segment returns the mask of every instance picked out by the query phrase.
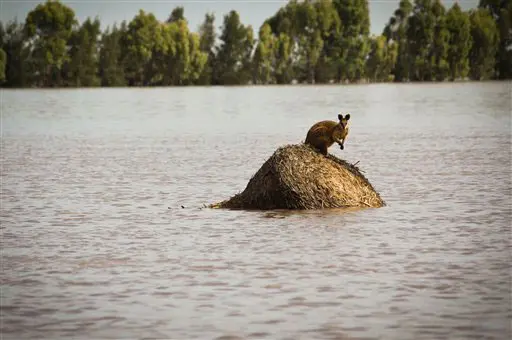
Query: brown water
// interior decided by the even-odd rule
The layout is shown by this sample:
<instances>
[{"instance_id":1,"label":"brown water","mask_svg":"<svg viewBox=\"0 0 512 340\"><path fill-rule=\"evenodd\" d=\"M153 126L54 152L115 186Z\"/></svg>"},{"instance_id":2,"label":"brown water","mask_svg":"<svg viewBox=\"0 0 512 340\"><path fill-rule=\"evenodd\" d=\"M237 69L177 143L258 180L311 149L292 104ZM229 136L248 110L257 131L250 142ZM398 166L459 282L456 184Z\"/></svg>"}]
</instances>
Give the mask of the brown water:
<instances>
[{"instance_id":1,"label":"brown water","mask_svg":"<svg viewBox=\"0 0 512 340\"><path fill-rule=\"evenodd\" d=\"M3 339L109 338L236 339L511 339L511 219L512 215L511 146L511 82L491 83L340 86L58 90L2 90L1 201L2 261L1 315ZM302 142L310 125L321 119L335 119L338 112L351 113L351 132L344 151L332 146L330 152L358 165L387 202L385 208L350 211L282 212L251 212L199 209L202 205L225 199L244 189L249 179L279 145Z\"/></svg>"}]
</instances>

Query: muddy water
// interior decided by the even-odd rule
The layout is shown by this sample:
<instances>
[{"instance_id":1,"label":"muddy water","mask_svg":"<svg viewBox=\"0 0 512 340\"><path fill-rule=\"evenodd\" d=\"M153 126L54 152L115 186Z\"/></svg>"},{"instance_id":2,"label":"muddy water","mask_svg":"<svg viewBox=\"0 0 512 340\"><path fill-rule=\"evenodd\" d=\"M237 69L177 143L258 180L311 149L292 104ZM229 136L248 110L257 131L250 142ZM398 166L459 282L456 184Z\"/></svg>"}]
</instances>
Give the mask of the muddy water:
<instances>
[{"instance_id":1,"label":"muddy water","mask_svg":"<svg viewBox=\"0 0 512 340\"><path fill-rule=\"evenodd\" d=\"M238 339L511 339L511 219L512 215L511 150L511 83L483 83L296 87L49 90L2 90L1 201L2 261L1 315L3 339L109 338ZM279 145L302 142L310 125L319 120L335 118L339 111L352 114L351 131L344 152L333 146L330 152L358 164L388 204L385 208L348 211L284 212L211 211L200 207L229 197L243 189L251 176Z\"/></svg>"}]
</instances>

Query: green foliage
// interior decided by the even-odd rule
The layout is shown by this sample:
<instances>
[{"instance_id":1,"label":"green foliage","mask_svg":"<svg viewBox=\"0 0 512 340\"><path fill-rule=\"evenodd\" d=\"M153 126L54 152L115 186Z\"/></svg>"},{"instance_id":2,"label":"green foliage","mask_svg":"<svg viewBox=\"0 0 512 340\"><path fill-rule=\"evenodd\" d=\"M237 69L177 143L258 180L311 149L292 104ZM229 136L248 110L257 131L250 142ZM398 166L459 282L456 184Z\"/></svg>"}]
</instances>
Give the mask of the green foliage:
<instances>
[{"instance_id":1,"label":"green foliage","mask_svg":"<svg viewBox=\"0 0 512 340\"><path fill-rule=\"evenodd\" d=\"M512 79L512 0L480 0L479 8L465 12L456 3L447 11L440 0L401 0L381 35L369 37L369 22L368 0L290 0L262 24L255 41L253 28L242 23L237 12L233 10L224 16L219 38L217 37L214 13L207 13L197 32L190 32L183 7L175 7L165 22L158 21L154 15L140 10L130 22L108 27L102 32L99 19L87 19L79 25L72 10L57 0L48 0L31 10L21 25L15 21L0 25L0 83L2 87L101 86L170 86L195 85L288 84L292 82L317 83L372 81L440 81L465 78L469 75L471 79Z\"/></svg>"},{"instance_id":2,"label":"green foliage","mask_svg":"<svg viewBox=\"0 0 512 340\"><path fill-rule=\"evenodd\" d=\"M430 50L430 55L429 59L430 63L429 67L430 73L428 76L428 80L434 80L441 81L447 78L449 72L448 55L449 48L450 32L447 27L447 20L444 7L439 0L434 0L432 7L433 18L435 22L434 27L434 31L433 44Z\"/></svg>"},{"instance_id":3,"label":"green foliage","mask_svg":"<svg viewBox=\"0 0 512 340\"><path fill-rule=\"evenodd\" d=\"M312 3L306 1L297 5L297 13L298 25L296 38L299 44L299 49L298 53L299 57L297 68L297 76L299 81L311 83L315 83L315 69L319 59L324 43L323 41L316 9Z\"/></svg>"},{"instance_id":4,"label":"green foliage","mask_svg":"<svg viewBox=\"0 0 512 340\"><path fill-rule=\"evenodd\" d=\"M6 78L5 72L6 66L7 56L5 51L1 48L0 49L0 83L1 83L5 82Z\"/></svg>"},{"instance_id":5,"label":"green foliage","mask_svg":"<svg viewBox=\"0 0 512 340\"><path fill-rule=\"evenodd\" d=\"M293 42L291 38L285 33L281 33L276 40L276 45L274 51L275 60L274 65L275 74L276 82L279 84L286 84L290 83L293 79L294 74L293 73Z\"/></svg>"},{"instance_id":6,"label":"green foliage","mask_svg":"<svg viewBox=\"0 0 512 340\"><path fill-rule=\"evenodd\" d=\"M265 84L274 83L273 67L276 44L276 39L272 34L271 29L269 24L266 24L261 27L259 34L259 41L257 45L253 59L254 66L253 81L254 84Z\"/></svg>"},{"instance_id":7,"label":"green foliage","mask_svg":"<svg viewBox=\"0 0 512 340\"><path fill-rule=\"evenodd\" d=\"M470 15L471 33L473 43L469 54L470 72L471 78L475 80L483 80L492 78L494 73L495 59L498 50L499 36L499 32L496 22L493 18L488 9L480 8L478 10L472 11Z\"/></svg>"},{"instance_id":8,"label":"green foliage","mask_svg":"<svg viewBox=\"0 0 512 340\"><path fill-rule=\"evenodd\" d=\"M197 83L203 85L207 85L212 84L212 76L216 57L214 48L215 44L216 35L214 23L215 23L215 15L212 13L206 13L204 21L200 27L199 32L199 47L200 51L205 53L207 58L200 76Z\"/></svg>"},{"instance_id":9,"label":"green foliage","mask_svg":"<svg viewBox=\"0 0 512 340\"><path fill-rule=\"evenodd\" d=\"M224 22L221 35L221 45L216 52L217 60L212 80L213 84L238 85L243 84L247 84L251 77L251 53L254 45L252 27L243 25L240 21L239 15L236 11L232 11L224 17Z\"/></svg>"},{"instance_id":10,"label":"green foliage","mask_svg":"<svg viewBox=\"0 0 512 340\"><path fill-rule=\"evenodd\" d=\"M68 42L69 48L69 60L66 66L66 78L71 85L79 87L97 86L101 84L98 75L98 64L99 58L98 49L99 37L101 33L99 19L91 20L87 19L78 30L73 32Z\"/></svg>"},{"instance_id":11,"label":"green foliage","mask_svg":"<svg viewBox=\"0 0 512 340\"><path fill-rule=\"evenodd\" d=\"M176 22L182 20L186 20L184 14L184 8L180 6L173 9L173 10L170 15L168 19L167 18L167 23L171 23Z\"/></svg>"},{"instance_id":12,"label":"green foliage","mask_svg":"<svg viewBox=\"0 0 512 340\"><path fill-rule=\"evenodd\" d=\"M44 4L40 4L33 10L28 13L25 23L25 32L32 50L30 59L31 65L37 71L34 81L37 86L58 86L62 84L62 77L61 70L65 62L69 60L69 56L67 52L67 43L72 34L72 30L76 22L74 11L70 8L64 5L59 1L55 1L47 0Z\"/></svg>"},{"instance_id":13,"label":"green foliage","mask_svg":"<svg viewBox=\"0 0 512 340\"><path fill-rule=\"evenodd\" d=\"M508 0L480 0L479 7L481 8L488 9L496 22L498 27L499 37L499 46L496 53L495 76L500 79L508 79L512 78L512 1Z\"/></svg>"},{"instance_id":14,"label":"green foliage","mask_svg":"<svg viewBox=\"0 0 512 340\"><path fill-rule=\"evenodd\" d=\"M471 37L469 16L461 10L460 6L456 2L447 13L447 27L450 34L449 46L447 59L449 64L451 79L453 80L466 77L469 71L469 61L468 56L472 44Z\"/></svg>"},{"instance_id":15,"label":"green foliage","mask_svg":"<svg viewBox=\"0 0 512 340\"><path fill-rule=\"evenodd\" d=\"M336 81L348 81L353 82L364 77L365 65L365 60L369 51L368 37L369 29L369 23L368 0L333 0L333 5L337 13L341 23L340 31L336 36L330 48L335 51L333 56L336 66Z\"/></svg>"},{"instance_id":16,"label":"green foliage","mask_svg":"<svg viewBox=\"0 0 512 340\"><path fill-rule=\"evenodd\" d=\"M401 0L399 4L399 8L394 12L394 16L391 17L388 24L384 28L383 34L387 39L395 42L398 44L397 49L397 60L393 69L392 74L395 81L406 81L410 79L409 74L409 62L407 32L408 23L413 7L412 3L408 0Z\"/></svg>"},{"instance_id":17,"label":"green foliage","mask_svg":"<svg viewBox=\"0 0 512 340\"><path fill-rule=\"evenodd\" d=\"M190 57L190 70L186 84L196 84L204 73L203 71L207 65L208 59L208 53L201 50L201 43L200 36L196 33L191 32L189 35Z\"/></svg>"},{"instance_id":18,"label":"green foliage","mask_svg":"<svg viewBox=\"0 0 512 340\"><path fill-rule=\"evenodd\" d=\"M101 79L101 86L125 86L126 84L124 69L121 63L122 59L121 48L121 39L124 34L126 34L126 23L124 21L119 30L115 25L110 33L108 28L103 34L101 40L101 47L99 61L99 75Z\"/></svg>"},{"instance_id":19,"label":"green foliage","mask_svg":"<svg viewBox=\"0 0 512 340\"><path fill-rule=\"evenodd\" d=\"M416 0L412 16L408 19L407 32L409 75L411 80L424 81L431 80L430 59L431 52L430 49L434 42L435 24L435 17L431 0Z\"/></svg>"},{"instance_id":20,"label":"green foliage","mask_svg":"<svg viewBox=\"0 0 512 340\"><path fill-rule=\"evenodd\" d=\"M30 66L28 62L30 54L30 51L25 42L24 27L15 21L11 21L6 26L0 25L0 48L6 53L5 64L5 80L2 85L6 87L25 87L31 85Z\"/></svg>"},{"instance_id":21,"label":"green foliage","mask_svg":"<svg viewBox=\"0 0 512 340\"><path fill-rule=\"evenodd\" d=\"M370 40L370 51L366 66L366 73L369 80L373 82L379 82L388 81L392 70L397 60L398 48L398 43L394 41L388 41L384 35L373 37Z\"/></svg>"},{"instance_id":22,"label":"green foliage","mask_svg":"<svg viewBox=\"0 0 512 340\"><path fill-rule=\"evenodd\" d=\"M154 44L152 58L149 64L153 66L149 71L152 73L147 77L152 85L177 86L194 84L201 75L207 60L207 53L200 50L200 40L198 34L190 32L186 20L179 20L177 21L158 25L156 31L154 38Z\"/></svg>"},{"instance_id":23,"label":"green foliage","mask_svg":"<svg viewBox=\"0 0 512 340\"><path fill-rule=\"evenodd\" d=\"M122 38L121 42L123 59L122 61L125 71L125 75L128 85L139 86L151 85L151 81L153 68L152 61L153 54L158 37L158 29L160 24L153 14L147 14L142 10L136 15L129 24L126 34Z\"/></svg>"},{"instance_id":24,"label":"green foliage","mask_svg":"<svg viewBox=\"0 0 512 340\"><path fill-rule=\"evenodd\" d=\"M202 56L204 53L199 51L199 38L189 32L187 23L180 19L179 21L161 26L161 42L158 46L158 54L162 63L158 70L163 77L162 85L185 85L187 82L196 80L199 76L204 64ZM193 69L193 66L201 68L199 70ZM193 57L197 60L192 61Z\"/></svg>"}]
</instances>

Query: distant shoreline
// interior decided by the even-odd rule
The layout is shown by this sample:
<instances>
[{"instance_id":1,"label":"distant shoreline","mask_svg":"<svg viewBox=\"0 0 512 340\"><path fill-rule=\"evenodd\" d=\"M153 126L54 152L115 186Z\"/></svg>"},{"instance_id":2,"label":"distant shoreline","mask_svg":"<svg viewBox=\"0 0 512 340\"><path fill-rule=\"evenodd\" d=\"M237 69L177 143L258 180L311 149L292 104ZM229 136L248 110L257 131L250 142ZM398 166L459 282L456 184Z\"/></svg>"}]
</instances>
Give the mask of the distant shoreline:
<instances>
[{"instance_id":1,"label":"distant shoreline","mask_svg":"<svg viewBox=\"0 0 512 340\"><path fill-rule=\"evenodd\" d=\"M155 86L100 86L78 87L65 86L61 87L0 87L0 91L5 90L77 90L110 89L153 89L176 88L246 88L271 87L331 87L354 86L397 85L401 86L406 85L443 85L467 83L512 83L512 79L473 80L469 80L422 81L398 82L365 82L343 83L325 83L311 84L307 83L301 84L271 84L221 85L185 85Z\"/></svg>"}]
</instances>

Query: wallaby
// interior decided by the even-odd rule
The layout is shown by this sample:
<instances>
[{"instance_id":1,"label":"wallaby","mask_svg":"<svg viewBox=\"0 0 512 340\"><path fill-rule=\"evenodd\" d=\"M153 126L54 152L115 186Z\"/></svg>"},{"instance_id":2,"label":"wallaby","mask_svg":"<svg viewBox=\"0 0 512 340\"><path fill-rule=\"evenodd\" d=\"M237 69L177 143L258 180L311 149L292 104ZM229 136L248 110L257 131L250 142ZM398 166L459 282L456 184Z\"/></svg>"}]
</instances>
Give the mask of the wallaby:
<instances>
[{"instance_id":1,"label":"wallaby","mask_svg":"<svg viewBox=\"0 0 512 340\"><path fill-rule=\"evenodd\" d=\"M343 115L338 113L339 122L327 120L316 123L308 131L305 143L310 145L319 150L323 155L327 155L327 149L335 142L339 144L342 151L344 148L344 144L349 132L348 122L350 118L350 114Z\"/></svg>"}]
</instances>

